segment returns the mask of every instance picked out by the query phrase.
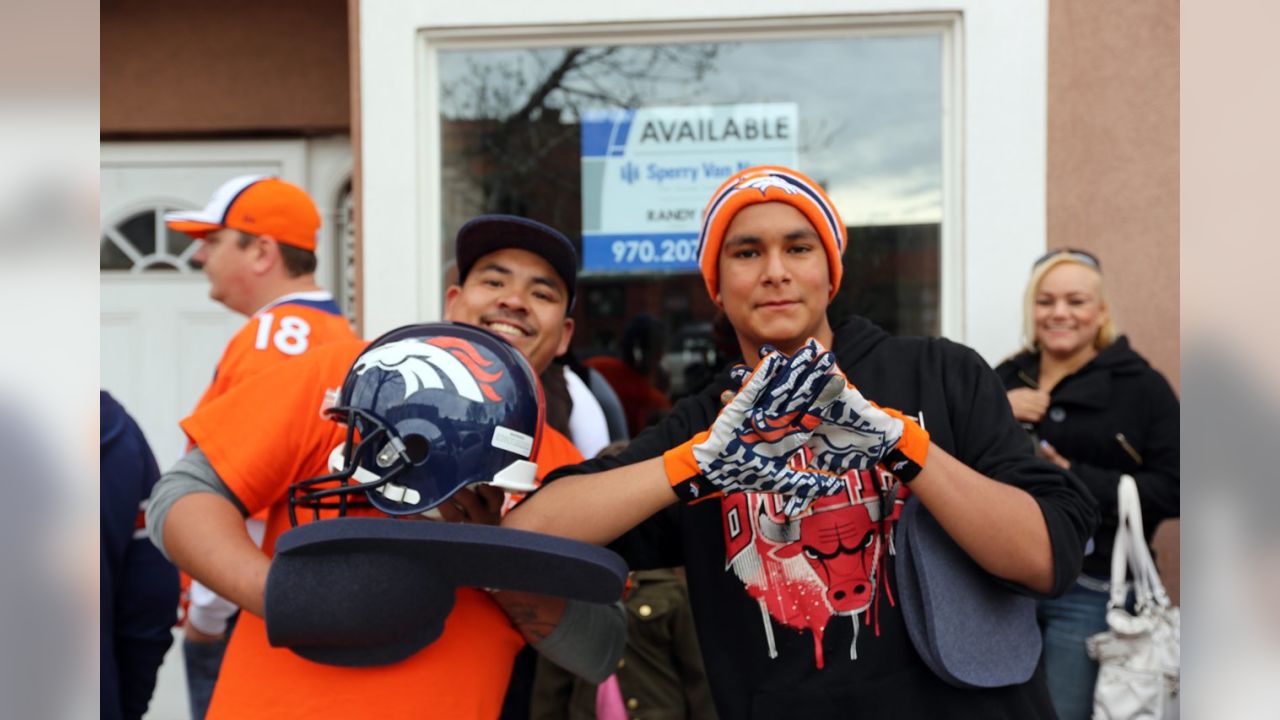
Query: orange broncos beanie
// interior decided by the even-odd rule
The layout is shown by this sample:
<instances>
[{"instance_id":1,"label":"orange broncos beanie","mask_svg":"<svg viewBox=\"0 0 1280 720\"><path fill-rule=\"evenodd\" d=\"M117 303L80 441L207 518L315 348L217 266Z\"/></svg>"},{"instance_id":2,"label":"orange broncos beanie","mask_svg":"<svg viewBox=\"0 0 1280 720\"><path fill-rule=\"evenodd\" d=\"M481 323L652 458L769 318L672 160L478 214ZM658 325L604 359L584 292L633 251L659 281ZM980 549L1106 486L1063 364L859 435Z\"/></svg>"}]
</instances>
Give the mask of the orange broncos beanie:
<instances>
[{"instance_id":1,"label":"orange broncos beanie","mask_svg":"<svg viewBox=\"0 0 1280 720\"><path fill-rule=\"evenodd\" d=\"M840 286L842 274L842 254L847 244L847 231L834 205L818 184L798 171L779 166L755 166L738 172L725 181L714 193L704 212L698 247L698 262L711 298L717 297L719 284L719 256L725 234L734 216L745 207L758 203L777 201L792 205L805 215L820 237L826 252L832 289L829 297L834 297Z\"/></svg>"}]
</instances>

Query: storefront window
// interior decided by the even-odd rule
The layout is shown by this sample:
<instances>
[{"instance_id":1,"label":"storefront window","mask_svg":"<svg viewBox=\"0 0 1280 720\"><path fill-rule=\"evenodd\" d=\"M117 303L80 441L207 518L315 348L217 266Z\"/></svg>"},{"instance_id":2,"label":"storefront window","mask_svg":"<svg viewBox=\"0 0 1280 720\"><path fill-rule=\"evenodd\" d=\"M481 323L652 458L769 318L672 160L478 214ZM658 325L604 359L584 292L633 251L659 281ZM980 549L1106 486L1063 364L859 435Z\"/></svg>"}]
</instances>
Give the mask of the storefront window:
<instances>
[{"instance_id":1,"label":"storefront window","mask_svg":"<svg viewBox=\"0 0 1280 720\"><path fill-rule=\"evenodd\" d=\"M941 32L881 33L824 39L488 50L446 50L438 53L444 237L452 237L467 218L486 211L526 215L559 228L577 243L584 261L573 348L578 357L624 354L621 344L636 316L661 332L659 347L628 352L658 354L656 383L674 397L694 391L733 347L715 338L716 311L692 265L691 250L702 206L721 179L744 163L792 164L823 185L837 205L850 232L844 286L832 309L833 317L856 312L899 334L938 335L940 327L940 243L943 214L943 38Z\"/></svg>"}]
</instances>

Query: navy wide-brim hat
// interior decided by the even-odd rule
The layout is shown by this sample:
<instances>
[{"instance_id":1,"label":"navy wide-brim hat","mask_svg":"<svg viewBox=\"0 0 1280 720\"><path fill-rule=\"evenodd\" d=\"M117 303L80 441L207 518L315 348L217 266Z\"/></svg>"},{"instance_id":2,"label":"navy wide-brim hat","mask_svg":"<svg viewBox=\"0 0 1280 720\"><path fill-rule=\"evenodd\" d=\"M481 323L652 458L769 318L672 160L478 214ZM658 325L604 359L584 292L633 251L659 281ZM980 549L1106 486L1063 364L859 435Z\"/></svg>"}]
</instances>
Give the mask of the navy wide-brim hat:
<instances>
[{"instance_id":1,"label":"navy wide-brim hat","mask_svg":"<svg viewBox=\"0 0 1280 720\"><path fill-rule=\"evenodd\" d=\"M904 620L911 641L926 665L942 679L953 686L988 688L1025 683L1033 676L1040 655L1042 640L1035 613L1035 599L1018 593L982 569L963 551L915 497L906 503L895 532L896 572Z\"/></svg>"},{"instance_id":2,"label":"navy wide-brim hat","mask_svg":"<svg viewBox=\"0 0 1280 720\"><path fill-rule=\"evenodd\" d=\"M515 248L534 253L547 261L561 278L567 289L567 307L572 309L575 298L578 257L572 242L562 233L545 224L523 217L500 214L489 214L475 217L462 226L456 237L455 255L459 274L459 283L464 282L475 263L482 257L502 249Z\"/></svg>"},{"instance_id":3,"label":"navy wide-brim hat","mask_svg":"<svg viewBox=\"0 0 1280 720\"><path fill-rule=\"evenodd\" d=\"M389 518L347 517L307 523L282 534L277 541L264 595L267 636L271 646L287 647L308 660L336 666L367 667L391 664L408 658L440 637L454 605L456 588L468 587L513 590L601 604L613 603L622 597L629 569L623 559L606 548L538 533L485 525L401 520Z\"/></svg>"}]
</instances>

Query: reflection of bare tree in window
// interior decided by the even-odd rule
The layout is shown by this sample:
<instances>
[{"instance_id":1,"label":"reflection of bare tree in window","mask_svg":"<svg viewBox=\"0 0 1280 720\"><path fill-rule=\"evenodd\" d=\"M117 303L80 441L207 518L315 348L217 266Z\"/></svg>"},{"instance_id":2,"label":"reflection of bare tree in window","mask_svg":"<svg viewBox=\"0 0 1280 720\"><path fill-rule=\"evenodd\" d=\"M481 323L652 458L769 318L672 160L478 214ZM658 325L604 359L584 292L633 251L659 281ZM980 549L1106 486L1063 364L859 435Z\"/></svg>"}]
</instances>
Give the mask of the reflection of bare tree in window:
<instances>
[{"instance_id":1,"label":"reflection of bare tree in window","mask_svg":"<svg viewBox=\"0 0 1280 720\"><path fill-rule=\"evenodd\" d=\"M465 72L442 86L443 144L447 217L455 227L475 212L510 212L540 219L576 236L580 223L579 115L586 109L631 108L658 103L681 104L697 100L701 81L714 66L719 45L674 45L666 46L589 47L469 55Z\"/></svg>"},{"instance_id":2,"label":"reflection of bare tree in window","mask_svg":"<svg viewBox=\"0 0 1280 720\"><path fill-rule=\"evenodd\" d=\"M892 334L937 336L940 330L938 289L940 285L939 224L901 225L849 227L848 247L843 258L845 273L841 288L827 312L835 324L851 314L860 315L871 320Z\"/></svg>"},{"instance_id":3,"label":"reflection of bare tree in window","mask_svg":"<svg viewBox=\"0 0 1280 720\"><path fill-rule=\"evenodd\" d=\"M850 127L847 119L820 116L812 120L805 117L801 118L797 152L799 157L816 156L829 151L833 148Z\"/></svg>"},{"instance_id":4,"label":"reflection of bare tree in window","mask_svg":"<svg viewBox=\"0 0 1280 720\"><path fill-rule=\"evenodd\" d=\"M721 82L715 86L716 104L735 105L797 101L800 109L796 148L798 157L807 158L821 157L851 142L854 128L848 116L841 113L833 115L805 102L809 98L804 90L784 84L781 92L777 80L769 82ZM718 46L720 50L721 69L732 69L743 52L752 52L755 48L736 43L724 43ZM724 77L723 73L712 82Z\"/></svg>"}]
</instances>

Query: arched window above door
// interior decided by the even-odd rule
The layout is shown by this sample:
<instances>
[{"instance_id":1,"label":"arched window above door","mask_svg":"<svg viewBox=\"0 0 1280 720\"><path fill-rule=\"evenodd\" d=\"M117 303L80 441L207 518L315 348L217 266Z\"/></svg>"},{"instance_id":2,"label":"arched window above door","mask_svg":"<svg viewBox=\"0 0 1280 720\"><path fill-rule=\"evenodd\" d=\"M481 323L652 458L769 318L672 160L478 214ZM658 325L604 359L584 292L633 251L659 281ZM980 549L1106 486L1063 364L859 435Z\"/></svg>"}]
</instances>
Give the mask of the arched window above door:
<instances>
[{"instance_id":1,"label":"arched window above door","mask_svg":"<svg viewBox=\"0 0 1280 720\"><path fill-rule=\"evenodd\" d=\"M134 213L104 229L100 244L100 271L137 273L152 272L173 272L189 274L199 272L189 260L199 247L190 236L168 229L163 220L164 213L177 208L156 206Z\"/></svg>"}]
</instances>

